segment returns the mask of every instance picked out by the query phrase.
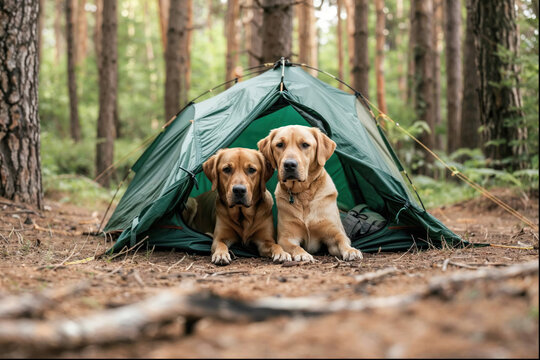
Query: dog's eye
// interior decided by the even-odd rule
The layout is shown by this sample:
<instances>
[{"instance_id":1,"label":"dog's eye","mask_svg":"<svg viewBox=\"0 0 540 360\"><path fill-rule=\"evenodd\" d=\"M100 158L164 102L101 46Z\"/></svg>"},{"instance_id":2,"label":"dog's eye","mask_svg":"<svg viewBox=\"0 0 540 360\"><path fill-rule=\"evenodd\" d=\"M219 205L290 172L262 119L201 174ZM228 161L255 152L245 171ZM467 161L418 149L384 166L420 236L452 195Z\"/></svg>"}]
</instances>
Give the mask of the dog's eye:
<instances>
[{"instance_id":1,"label":"dog's eye","mask_svg":"<svg viewBox=\"0 0 540 360\"><path fill-rule=\"evenodd\" d=\"M228 167L224 167L222 171L227 174L231 173L232 170L230 166L226 166Z\"/></svg>"},{"instance_id":2,"label":"dog's eye","mask_svg":"<svg viewBox=\"0 0 540 360\"><path fill-rule=\"evenodd\" d=\"M278 148L283 148L284 144L281 142L279 143L277 143L276 146Z\"/></svg>"},{"instance_id":3,"label":"dog's eye","mask_svg":"<svg viewBox=\"0 0 540 360\"><path fill-rule=\"evenodd\" d=\"M249 167L248 169L248 173L250 174L254 174L256 171L256 169L252 167Z\"/></svg>"},{"instance_id":4,"label":"dog's eye","mask_svg":"<svg viewBox=\"0 0 540 360\"><path fill-rule=\"evenodd\" d=\"M303 149L304 148L307 148L311 145L305 142L303 143L302 144Z\"/></svg>"}]
</instances>

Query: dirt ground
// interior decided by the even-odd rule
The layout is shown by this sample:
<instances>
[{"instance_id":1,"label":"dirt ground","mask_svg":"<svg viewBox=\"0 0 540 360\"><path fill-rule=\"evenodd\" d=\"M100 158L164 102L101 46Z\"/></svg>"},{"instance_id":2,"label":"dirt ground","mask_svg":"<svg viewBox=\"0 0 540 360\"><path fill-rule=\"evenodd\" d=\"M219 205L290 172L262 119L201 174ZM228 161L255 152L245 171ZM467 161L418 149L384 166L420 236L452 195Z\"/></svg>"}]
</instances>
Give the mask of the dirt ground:
<instances>
[{"instance_id":1,"label":"dirt ground","mask_svg":"<svg viewBox=\"0 0 540 360\"><path fill-rule=\"evenodd\" d=\"M44 313L43 320L72 318L136 302L166 289L188 282L201 289L209 289L219 295L247 300L271 296L283 297L318 296L327 299L359 299L411 293L425 286L433 276L500 268L538 259L538 235L502 209L482 197L467 202L429 210L452 230L471 241L534 248L524 249L496 247L452 249L365 254L362 262L346 263L329 256L319 256L316 263L286 266L263 259L236 258L229 267L219 267L210 263L209 257L170 251L153 251L144 249L112 259L102 259L76 264L69 263L101 253L112 244L101 237L82 235L82 231L95 231L104 209L84 209L48 200L42 212L0 198L0 298L10 295L60 288L86 280L90 280L90 287L82 293L63 299ZM538 273L533 275L513 277L502 281L483 280L456 289L451 297L430 297L406 306L310 317L282 317L259 322L241 323L204 319L196 323L193 333L157 338L143 337L134 342L37 354L55 357L405 357L522 357L539 358L538 323ZM496 194L538 225L538 197L528 198L501 189ZM399 271L383 278L358 284L354 276L371 272L394 265ZM37 356L26 348L15 348L0 352L0 357Z\"/></svg>"}]
</instances>

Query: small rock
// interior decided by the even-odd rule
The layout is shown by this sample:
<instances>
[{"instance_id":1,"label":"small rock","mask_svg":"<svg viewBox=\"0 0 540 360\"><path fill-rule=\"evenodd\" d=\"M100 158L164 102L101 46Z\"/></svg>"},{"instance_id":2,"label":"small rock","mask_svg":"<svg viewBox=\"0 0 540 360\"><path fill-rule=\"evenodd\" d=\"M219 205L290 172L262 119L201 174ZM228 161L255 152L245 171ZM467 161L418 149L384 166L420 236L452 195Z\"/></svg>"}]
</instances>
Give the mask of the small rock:
<instances>
[{"instance_id":1,"label":"small rock","mask_svg":"<svg viewBox=\"0 0 540 360\"><path fill-rule=\"evenodd\" d=\"M28 218L27 216L24 222L24 224L29 225L33 225L34 223L33 219L28 216Z\"/></svg>"}]
</instances>

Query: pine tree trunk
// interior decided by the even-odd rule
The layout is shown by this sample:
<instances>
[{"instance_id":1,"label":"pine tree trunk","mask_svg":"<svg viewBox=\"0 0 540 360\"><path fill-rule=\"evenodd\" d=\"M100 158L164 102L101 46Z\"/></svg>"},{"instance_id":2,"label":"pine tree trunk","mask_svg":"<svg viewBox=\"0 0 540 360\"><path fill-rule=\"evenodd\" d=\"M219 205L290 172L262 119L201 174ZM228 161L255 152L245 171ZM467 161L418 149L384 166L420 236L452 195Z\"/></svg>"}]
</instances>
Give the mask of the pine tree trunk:
<instances>
[{"instance_id":1,"label":"pine tree trunk","mask_svg":"<svg viewBox=\"0 0 540 360\"><path fill-rule=\"evenodd\" d=\"M63 34L61 22L64 17L65 19L65 12L63 8L64 0L55 0L55 12L54 25L55 47L55 65L59 65L61 56L64 52L63 47Z\"/></svg>"},{"instance_id":2,"label":"pine tree trunk","mask_svg":"<svg viewBox=\"0 0 540 360\"><path fill-rule=\"evenodd\" d=\"M317 37L315 23L316 23L313 0L307 0L298 4L296 10L298 21L298 34L299 52L298 59L300 63L304 63L314 67L318 67L317 50ZM306 70L313 76L317 77L317 71L313 69Z\"/></svg>"},{"instance_id":3,"label":"pine tree trunk","mask_svg":"<svg viewBox=\"0 0 540 360\"><path fill-rule=\"evenodd\" d=\"M353 83L354 79L353 71L355 58L354 43L354 34L355 28L354 11L355 7L354 4L354 0L344 0L345 7L347 16L346 20L347 38L348 64L349 73L348 83L355 88Z\"/></svg>"},{"instance_id":4,"label":"pine tree trunk","mask_svg":"<svg viewBox=\"0 0 540 360\"><path fill-rule=\"evenodd\" d=\"M414 80L414 104L417 120L426 122L431 132L429 133L425 131L419 136L419 140L431 149L434 147L434 133L435 125L434 106L433 101L434 97L433 64L431 54L433 53L432 44L432 15L433 13L432 0L414 0L414 10L413 35L415 40L414 55L414 67L415 71ZM430 163L434 161L430 155L418 145L418 149L424 153L424 159L425 163ZM419 169L420 173L428 174L427 166L425 165Z\"/></svg>"},{"instance_id":5,"label":"pine tree trunk","mask_svg":"<svg viewBox=\"0 0 540 360\"><path fill-rule=\"evenodd\" d=\"M344 61L343 40L343 31L342 27L343 27L341 18L342 10L342 0L337 0L337 30L338 64L338 75L339 79L344 80ZM338 85L339 89L343 90L344 86L341 82Z\"/></svg>"},{"instance_id":6,"label":"pine tree trunk","mask_svg":"<svg viewBox=\"0 0 540 360\"><path fill-rule=\"evenodd\" d=\"M187 14L187 27L186 31L187 33L184 42L182 46L182 51L186 61L182 63L181 71L185 75L184 80L183 91L181 91L181 103L185 105L188 101L188 93L190 88L191 74L191 49L193 30L193 0L184 0L185 10Z\"/></svg>"},{"instance_id":7,"label":"pine tree trunk","mask_svg":"<svg viewBox=\"0 0 540 360\"><path fill-rule=\"evenodd\" d=\"M376 16L376 46L375 67L376 75L377 97L378 107L383 113L387 114L387 109L385 97L384 67L385 30L385 14L383 10L384 8L384 0L375 0Z\"/></svg>"},{"instance_id":8,"label":"pine tree trunk","mask_svg":"<svg viewBox=\"0 0 540 360\"><path fill-rule=\"evenodd\" d=\"M74 12L75 8L76 0L67 0L65 8L66 22L67 50L67 66L68 84L70 108L70 131L71 137L76 143L81 139L81 133L79 120L78 107L77 81L76 72L76 42L75 23L76 13Z\"/></svg>"},{"instance_id":9,"label":"pine tree trunk","mask_svg":"<svg viewBox=\"0 0 540 360\"><path fill-rule=\"evenodd\" d=\"M457 150L460 144L462 80L461 51L461 36L462 32L461 25L461 0L445 0L445 6L446 19L445 28L446 58L446 75L447 87L446 91L447 103L447 152L451 153Z\"/></svg>"},{"instance_id":10,"label":"pine tree trunk","mask_svg":"<svg viewBox=\"0 0 540 360\"><path fill-rule=\"evenodd\" d=\"M93 39L94 37L94 42L95 54L98 71L98 73L101 66L101 51L102 27L103 5L103 0L96 0L95 4L96 6L95 17L94 34Z\"/></svg>"},{"instance_id":11,"label":"pine tree trunk","mask_svg":"<svg viewBox=\"0 0 540 360\"><path fill-rule=\"evenodd\" d=\"M479 73L479 82L480 116L483 127L483 139L488 142L484 146L484 152L487 158L491 160L495 168L505 168L504 160L510 160L509 167L514 169L522 166L527 151L525 141L527 137L526 129L522 127L521 97L518 85L519 80L516 65L508 62L499 55L498 46L516 55L518 48L518 36L516 26L515 0L486 1L473 0L471 10L476 49L476 61Z\"/></svg>"},{"instance_id":12,"label":"pine tree trunk","mask_svg":"<svg viewBox=\"0 0 540 360\"><path fill-rule=\"evenodd\" d=\"M410 0L410 15L409 28L409 41L408 51L407 58L408 56L407 67L407 78L406 101L409 105L414 102L414 89L415 85L414 76L415 72L414 63L414 50L416 45L415 34L415 20L415 0Z\"/></svg>"},{"instance_id":13,"label":"pine tree trunk","mask_svg":"<svg viewBox=\"0 0 540 360\"><path fill-rule=\"evenodd\" d=\"M170 8L170 0L158 0L158 6L160 26L162 45L163 53L166 54L167 42L168 23Z\"/></svg>"},{"instance_id":14,"label":"pine tree trunk","mask_svg":"<svg viewBox=\"0 0 540 360\"><path fill-rule=\"evenodd\" d=\"M76 17L77 21L76 25L77 27L76 31L77 51L77 63L80 64L86 58L87 52L87 24L86 13L85 8L86 0L78 0L77 12Z\"/></svg>"},{"instance_id":15,"label":"pine tree trunk","mask_svg":"<svg viewBox=\"0 0 540 360\"><path fill-rule=\"evenodd\" d=\"M40 125L38 113L38 92L39 62L37 45L38 41L37 27L38 27L39 0L2 0L0 4L0 49L0 94L0 196L19 202L23 202L35 205L42 209L42 191L40 153Z\"/></svg>"},{"instance_id":16,"label":"pine tree trunk","mask_svg":"<svg viewBox=\"0 0 540 360\"><path fill-rule=\"evenodd\" d=\"M369 98L369 66L368 39L368 24L369 0L356 0L355 3L354 17L355 21L354 42L354 49L355 53L354 60L354 65L352 70L353 76L353 88L360 92L364 97Z\"/></svg>"},{"instance_id":17,"label":"pine tree trunk","mask_svg":"<svg viewBox=\"0 0 540 360\"><path fill-rule=\"evenodd\" d=\"M248 66L253 67L262 64L262 36L261 38L263 15L263 11L258 2L251 0L246 1L248 18L245 28L247 53L248 53Z\"/></svg>"},{"instance_id":18,"label":"pine tree trunk","mask_svg":"<svg viewBox=\"0 0 540 360\"><path fill-rule=\"evenodd\" d=\"M467 0L467 18L463 62L463 73L464 85L462 88L461 121L460 142L460 147L463 147L472 149L480 147L481 139L479 129L481 124L480 120L479 99L479 85L478 72L476 62L476 53L471 11L471 0Z\"/></svg>"},{"instance_id":19,"label":"pine tree trunk","mask_svg":"<svg viewBox=\"0 0 540 360\"><path fill-rule=\"evenodd\" d=\"M293 10L293 0L263 0L263 19L262 36L263 52L262 57L263 63L273 63L283 57L291 59L292 55Z\"/></svg>"},{"instance_id":20,"label":"pine tree trunk","mask_svg":"<svg viewBox=\"0 0 540 360\"><path fill-rule=\"evenodd\" d=\"M103 0L101 52L101 67L99 73L99 114L97 128L96 161L96 171L98 175L107 169L113 163L114 147L114 140L116 136L115 121L117 114L117 4L116 0ZM109 186L112 172L108 171L99 179L99 183L105 186Z\"/></svg>"},{"instance_id":21,"label":"pine tree trunk","mask_svg":"<svg viewBox=\"0 0 540 360\"><path fill-rule=\"evenodd\" d=\"M180 109L180 99L185 104L187 98L186 79L186 75L185 70L187 66L187 49L184 49L187 43L189 15L188 14L188 1L180 0L171 0L170 5L169 18L167 36L167 43L165 55L166 69L165 94L165 115L167 120L176 114Z\"/></svg>"},{"instance_id":22,"label":"pine tree trunk","mask_svg":"<svg viewBox=\"0 0 540 360\"><path fill-rule=\"evenodd\" d=\"M404 66L405 58L401 49L401 45L403 40L403 32L402 28L403 18L403 0L396 0L396 15L398 27L395 38L395 47L398 51L397 52L397 61L398 83L398 87L400 98L404 101L406 101L406 93L407 89L406 82L406 75L404 72Z\"/></svg>"},{"instance_id":23,"label":"pine tree trunk","mask_svg":"<svg viewBox=\"0 0 540 360\"><path fill-rule=\"evenodd\" d=\"M38 55L39 59L41 59L42 47L42 39L43 27L45 16L45 0L39 0L39 10L38 31Z\"/></svg>"},{"instance_id":24,"label":"pine tree trunk","mask_svg":"<svg viewBox=\"0 0 540 360\"><path fill-rule=\"evenodd\" d=\"M227 9L225 22L226 26L226 32L225 37L227 42L226 57L226 76L225 80L227 81L235 78L235 67L239 65L239 41L238 36L240 32L237 23L239 16L239 0L227 0ZM232 83L229 83L224 86L228 88L232 86Z\"/></svg>"},{"instance_id":25,"label":"pine tree trunk","mask_svg":"<svg viewBox=\"0 0 540 360\"><path fill-rule=\"evenodd\" d=\"M443 14L442 13L442 0L432 0L433 2L432 27L433 25L432 34L432 53L433 75L433 103L434 125L432 129L434 137L434 149L439 150L443 150L445 144L442 135L436 131L442 126L441 103L441 50L442 52L440 37L442 33Z\"/></svg>"}]
</instances>

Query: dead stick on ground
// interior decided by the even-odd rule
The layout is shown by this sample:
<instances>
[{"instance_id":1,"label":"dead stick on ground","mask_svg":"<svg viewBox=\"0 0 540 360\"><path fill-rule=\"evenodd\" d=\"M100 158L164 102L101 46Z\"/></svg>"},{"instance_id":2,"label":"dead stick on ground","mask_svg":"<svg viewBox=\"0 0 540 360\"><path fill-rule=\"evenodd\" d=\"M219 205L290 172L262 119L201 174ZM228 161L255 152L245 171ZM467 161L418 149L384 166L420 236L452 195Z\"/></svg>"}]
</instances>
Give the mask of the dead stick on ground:
<instances>
[{"instance_id":1,"label":"dead stick on ground","mask_svg":"<svg viewBox=\"0 0 540 360\"><path fill-rule=\"evenodd\" d=\"M399 270L395 267L386 267L388 268L381 269L374 272L367 273L355 276L355 279L357 283L361 283L375 280L386 276L390 274L392 274L398 271Z\"/></svg>"},{"instance_id":2,"label":"dead stick on ground","mask_svg":"<svg viewBox=\"0 0 540 360\"><path fill-rule=\"evenodd\" d=\"M11 318L15 318L27 316L31 317L41 315L43 311L55 305L55 303L62 299L76 294L87 289L89 287L89 283L85 281L75 285L61 288L59 289L50 289L36 294L30 293L26 293L22 295L14 295L5 297L0 300L0 319Z\"/></svg>"},{"instance_id":3,"label":"dead stick on ground","mask_svg":"<svg viewBox=\"0 0 540 360\"><path fill-rule=\"evenodd\" d=\"M186 257L186 256L185 254L182 258L167 268L166 273L169 273L172 268L182 262Z\"/></svg>"},{"instance_id":4,"label":"dead stick on ground","mask_svg":"<svg viewBox=\"0 0 540 360\"><path fill-rule=\"evenodd\" d=\"M323 299L310 297L292 298L265 298L251 302L246 302L224 298L205 292L178 288L165 291L140 302L114 309L110 309L73 319L64 319L45 321L21 320L0 320L0 346L6 349L21 348L34 352L46 350L75 348L92 344L96 345L138 340L147 334L145 329L163 326L180 317L195 320L206 317L229 321L259 321L276 316L309 315L319 315L342 311L360 311L370 309L393 307L403 307L429 296L437 296L450 287L481 280L490 280L495 281L507 278L538 273L538 260L526 263L513 265L506 268L489 268L435 277L421 290L407 294L385 297L370 297L353 301L345 300L327 301Z\"/></svg>"}]
</instances>

